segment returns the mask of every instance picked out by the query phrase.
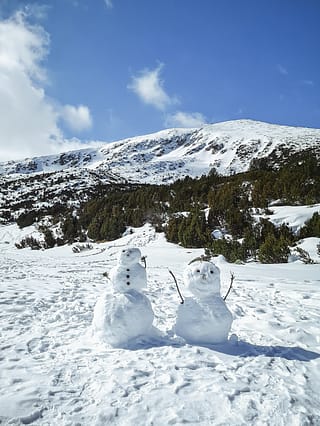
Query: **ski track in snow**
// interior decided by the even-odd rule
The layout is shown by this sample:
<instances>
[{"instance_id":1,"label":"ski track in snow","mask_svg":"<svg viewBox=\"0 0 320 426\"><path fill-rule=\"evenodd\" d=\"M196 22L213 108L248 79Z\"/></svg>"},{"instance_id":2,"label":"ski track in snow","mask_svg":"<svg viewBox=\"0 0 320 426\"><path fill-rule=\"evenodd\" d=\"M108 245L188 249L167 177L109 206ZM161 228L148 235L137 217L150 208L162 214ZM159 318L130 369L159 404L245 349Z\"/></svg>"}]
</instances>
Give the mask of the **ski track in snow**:
<instances>
[{"instance_id":1,"label":"ski track in snow","mask_svg":"<svg viewBox=\"0 0 320 426\"><path fill-rule=\"evenodd\" d=\"M91 254L72 254L71 246L39 252L24 250L18 251L8 245L0 245L1 264L0 313L0 424L65 425L174 425L178 424L207 425L320 425L320 341L319 337L320 307L319 287L320 283L319 265L232 265L219 260L218 264L222 273L222 294L227 290L230 270L235 274L234 288L227 301L234 318L232 329L240 341L210 347L187 345L172 332L179 301L168 267L173 270L180 284L185 264L200 254L203 250L188 250L166 243L162 237L156 238L151 228L145 228L116 242L99 247ZM139 246L143 255L147 255L148 288L145 292L152 303L156 319L154 324L164 335L152 341L142 339L129 349L113 349L103 345L92 336L90 328L95 301L109 282L101 274L115 265L118 248L127 244Z\"/></svg>"}]
</instances>

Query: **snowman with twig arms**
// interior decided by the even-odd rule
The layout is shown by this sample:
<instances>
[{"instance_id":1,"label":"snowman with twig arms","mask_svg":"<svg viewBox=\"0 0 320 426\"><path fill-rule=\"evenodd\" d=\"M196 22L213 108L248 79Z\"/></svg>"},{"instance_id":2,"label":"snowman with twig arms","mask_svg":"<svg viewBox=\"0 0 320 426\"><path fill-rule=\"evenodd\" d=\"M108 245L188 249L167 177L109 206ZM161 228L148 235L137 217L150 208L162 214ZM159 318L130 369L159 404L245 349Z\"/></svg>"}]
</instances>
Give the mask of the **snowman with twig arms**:
<instances>
[{"instance_id":1,"label":"snowman with twig arms","mask_svg":"<svg viewBox=\"0 0 320 426\"><path fill-rule=\"evenodd\" d=\"M232 315L220 293L220 270L214 263L207 261L197 260L190 263L184 271L184 282L186 287L192 296L185 298L178 308L175 329L175 334L183 338L186 342L196 344L217 344L227 342L233 319Z\"/></svg>"},{"instance_id":2,"label":"snowman with twig arms","mask_svg":"<svg viewBox=\"0 0 320 426\"><path fill-rule=\"evenodd\" d=\"M108 276L113 288L113 294L107 292L99 298L94 309L94 313L92 325L94 332L100 339L114 347L127 347L133 340L150 336L152 336L154 332L153 322L154 318L154 313L150 301L141 291L147 287L147 281L146 270L140 263L141 259L141 251L137 248L125 248L120 251L117 265L111 270Z\"/></svg>"}]
</instances>

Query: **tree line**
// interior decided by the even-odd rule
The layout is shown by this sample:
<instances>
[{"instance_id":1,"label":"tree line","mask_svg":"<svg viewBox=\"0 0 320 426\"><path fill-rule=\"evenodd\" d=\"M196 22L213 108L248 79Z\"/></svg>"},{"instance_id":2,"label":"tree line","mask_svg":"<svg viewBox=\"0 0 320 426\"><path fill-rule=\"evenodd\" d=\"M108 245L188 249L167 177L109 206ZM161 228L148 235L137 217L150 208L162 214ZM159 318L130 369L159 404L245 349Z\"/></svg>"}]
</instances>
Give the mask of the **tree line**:
<instances>
[{"instance_id":1,"label":"tree line","mask_svg":"<svg viewBox=\"0 0 320 426\"><path fill-rule=\"evenodd\" d=\"M91 240L97 241L112 240L120 237L127 227L138 227L148 222L154 225L158 231L164 231L168 240L186 247L205 247L209 254L222 254L230 261L240 260L245 261L251 258L267 263L281 262L288 257L289 249L299 238L310 236L320 236L320 221L319 214L315 214L295 236L286 224L276 228L268 218L270 202L285 205L304 205L320 203L320 163L311 151L305 151L288 157L285 163L276 168L270 159L253 160L248 172L227 176L220 176L214 168L208 175L197 178L186 177L168 185L113 185L111 189L103 195L100 193L81 205L77 211L63 209L63 213L53 213L54 222L61 221L62 243ZM23 226L23 220L30 224L35 214L30 212L18 219L19 226ZM216 229L220 230L221 238L215 239L211 233ZM263 213L266 217L257 221L254 215Z\"/></svg>"}]
</instances>

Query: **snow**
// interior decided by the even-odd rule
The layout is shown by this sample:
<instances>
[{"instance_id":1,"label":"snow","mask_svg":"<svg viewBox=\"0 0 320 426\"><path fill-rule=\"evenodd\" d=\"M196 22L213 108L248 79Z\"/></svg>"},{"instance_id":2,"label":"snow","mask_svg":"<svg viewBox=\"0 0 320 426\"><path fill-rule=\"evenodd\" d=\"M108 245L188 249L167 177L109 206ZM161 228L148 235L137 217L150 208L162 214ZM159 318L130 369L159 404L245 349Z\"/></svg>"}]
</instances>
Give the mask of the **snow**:
<instances>
[{"instance_id":1,"label":"snow","mask_svg":"<svg viewBox=\"0 0 320 426\"><path fill-rule=\"evenodd\" d=\"M139 291L147 286L147 282L146 271L144 267L139 263L141 259L141 251L137 248L131 247L129 248L123 248L119 253L119 257L117 265L111 270L109 275L111 283L115 291L119 292L124 293L132 289Z\"/></svg>"},{"instance_id":2,"label":"snow","mask_svg":"<svg viewBox=\"0 0 320 426\"><path fill-rule=\"evenodd\" d=\"M175 331L177 335L185 339L186 342L199 345L214 344L227 342L232 322L232 315L221 297L214 294L213 296L200 300L190 297L186 297L184 304L181 304L177 312L177 318L175 327Z\"/></svg>"},{"instance_id":3,"label":"snow","mask_svg":"<svg viewBox=\"0 0 320 426\"><path fill-rule=\"evenodd\" d=\"M320 247L320 238L313 237L309 237L304 239L299 242L298 246L304 250L310 255L311 259L315 260L316 262L320 262L320 248L319 250L319 255L318 252L318 246Z\"/></svg>"},{"instance_id":4,"label":"snow","mask_svg":"<svg viewBox=\"0 0 320 426\"><path fill-rule=\"evenodd\" d=\"M187 297L184 302L178 308L175 329L176 334L184 338L187 342L195 344L214 344L227 342L233 319L231 314L220 294L221 283L220 282L220 271L218 267L211 262L205 261L196 261L188 265L184 273L184 282L186 287L191 293L193 297Z\"/></svg>"},{"instance_id":5,"label":"snow","mask_svg":"<svg viewBox=\"0 0 320 426\"><path fill-rule=\"evenodd\" d=\"M154 316L151 304L147 297L141 293L132 289L123 293L103 294L98 300L94 309L93 326L93 332L95 336L103 342L109 344L113 347L124 347L131 348L137 346L137 339L142 339L152 337L154 331L152 327Z\"/></svg>"},{"instance_id":6,"label":"snow","mask_svg":"<svg viewBox=\"0 0 320 426\"><path fill-rule=\"evenodd\" d=\"M184 272L184 284L188 289L196 298L200 299L213 296L211 295L220 295L220 290L221 286L220 279L220 270L214 263L206 261L197 260L190 263L186 268Z\"/></svg>"},{"instance_id":7,"label":"snow","mask_svg":"<svg viewBox=\"0 0 320 426\"><path fill-rule=\"evenodd\" d=\"M148 337L152 337L154 330L152 324L154 319L154 315L151 304L147 297L139 292L147 286L147 281L145 268L139 263L141 259L141 252L138 248L132 247L123 249L120 251L117 265L111 269L109 276L111 284L113 288L113 293L106 292L98 300L94 309L93 326L93 333L104 342L114 347L126 347L130 348L136 345L136 340Z\"/></svg>"},{"instance_id":8,"label":"snow","mask_svg":"<svg viewBox=\"0 0 320 426\"><path fill-rule=\"evenodd\" d=\"M230 280L230 271L234 273L235 279L227 304L234 318L230 332L239 338L223 344L188 344L173 332L179 306L179 298L168 269L172 270L180 284L187 264L204 253L202 249L186 249L166 242L164 236L157 234L147 225L112 243L95 244L90 252L74 254L71 245L43 251L17 250L12 242L20 231L14 226L0 227L0 420L1 424L66 425L166 425L170 424L225 425L315 425L320 423L320 323L320 264L306 265L299 262L277 265L264 265L253 263L242 265L227 264L221 256L214 260L221 271L221 295L226 294ZM92 337L91 328L95 303L105 293L114 294L103 273L117 265L117 256L120 249L127 246L139 248L147 260L148 287L145 291L154 312L154 325L161 334L137 342L131 349L113 348Z\"/></svg>"},{"instance_id":9,"label":"snow","mask_svg":"<svg viewBox=\"0 0 320 426\"><path fill-rule=\"evenodd\" d=\"M55 172L63 175L68 172L73 174L80 170L85 170L92 181L90 173L96 172L102 181L115 179L121 182L125 179L130 182L151 183L155 184L172 182L186 176L196 177L207 173L214 167L220 174L225 175L247 171L252 159L265 157L284 148L292 153L310 148L319 149L320 129L314 129L276 125L250 120L235 120L221 123L209 124L200 128L188 129L167 129L153 134L145 135L108 143L98 142L92 142L92 148L67 152L62 155L54 155L22 160L18 162L0 163L0 175L8 175L3 179L7 179L10 174L12 179L23 179L25 174L38 174L39 181L43 172Z\"/></svg>"},{"instance_id":10,"label":"snow","mask_svg":"<svg viewBox=\"0 0 320 426\"><path fill-rule=\"evenodd\" d=\"M314 213L320 213L320 204L315 204L308 206L273 206L268 209L272 212L272 215L265 215L264 217L269 219L274 225L279 226L282 224L287 224L291 228L293 232L298 232L305 223L306 221L310 220Z\"/></svg>"}]
</instances>

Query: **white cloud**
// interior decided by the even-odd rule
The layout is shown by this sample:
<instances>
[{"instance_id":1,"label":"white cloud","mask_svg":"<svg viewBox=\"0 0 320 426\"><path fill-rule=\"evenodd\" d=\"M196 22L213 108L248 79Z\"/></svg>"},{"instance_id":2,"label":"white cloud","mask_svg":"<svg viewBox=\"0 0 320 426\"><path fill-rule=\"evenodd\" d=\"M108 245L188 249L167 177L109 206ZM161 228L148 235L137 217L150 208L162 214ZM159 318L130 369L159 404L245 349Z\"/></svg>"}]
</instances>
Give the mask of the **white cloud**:
<instances>
[{"instance_id":1,"label":"white cloud","mask_svg":"<svg viewBox=\"0 0 320 426\"><path fill-rule=\"evenodd\" d=\"M109 9L113 8L113 4L112 0L104 0L105 3L108 9L109 7Z\"/></svg>"},{"instance_id":2,"label":"white cloud","mask_svg":"<svg viewBox=\"0 0 320 426\"><path fill-rule=\"evenodd\" d=\"M285 76L288 75L288 71L285 67L280 64L278 64L277 67L278 72L283 75Z\"/></svg>"},{"instance_id":3,"label":"white cloud","mask_svg":"<svg viewBox=\"0 0 320 426\"><path fill-rule=\"evenodd\" d=\"M131 90L145 103L151 105L160 110L164 110L171 105L177 103L176 98L169 96L166 92L163 87L163 82L160 78L160 73L163 67L163 64L161 64L153 70L149 70L147 69L140 72L138 76L133 76L131 84L127 86Z\"/></svg>"},{"instance_id":4,"label":"white cloud","mask_svg":"<svg viewBox=\"0 0 320 426\"><path fill-rule=\"evenodd\" d=\"M70 105L65 105L62 109L61 113L61 117L66 124L70 129L74 131L79 132L86 130L92 127L92 119L90 111L88 107L83 105L79 105L78 107Z\"/></svg>"},{"instance_id":5,"label":"white cloud","mask_svg":"<svg viewBox=\"0 0 320 426\"><path fill-rule=\"evenodd\" d=\"M187 128L200 127L206 124L208 122L207 121L204 115L198 112L195 112L191 113L180 111L178 111L173 114L168 115L165 122L166 126L171 127L182 127Z\"/></svg>"},{"instance_id":6,"label":"white cloud","mask_svg":"<svg viewBox=\"0 0 320 426\"><path fill-rule=\"evenodd\" d=\"M302 80L302 84L306 86L314 86L314 82L312 80L304 79L306 80Z\"/></svg>"},{"instance_id":7,"label":"white cloud","mask_svg":"<svg viewBox=\"0 0 320 426\"><path fill-rule=\"evenodd\" d=\"M177 111L173 113L169 113L169 112L173 105L179 104L177 97L168 95L164 88L164 81L159 77L164 64L159 64L159 66L152 70L146 69L140 72L138 76L133 76L132 81L128 88L138 95L139 98L145 103L151 105L164 113L164 125L167 127L183 127L185 128L200 127L207 123L206 117L201 112L191 112Z\"/></svg>"},{"instance_id":8,"label":"white cloud","mask_svg":"<svg viewBox=\"0 0 320 426\"><path fill-rule=\"evenodd\" d=\"M28 21L30 10L25 9L14 14L10 19L0 20L0 161L13 160L38 155L42 155L60 152L76 144L64 140L62 132L57 123L62 112L78 130L87 128L92 122L89 109L85 106L62 108L57 103L52 101L46 96L45 87L48 82L43 62L49 51L50 37L41 26L31 25ZM36 13L36 18L39 14L39 8Z\"/></svg>"},{"instance_id":9,"label":"white cloud","mask_svg":"<svg viewBox=\"0 0 320 426\"><path fill-rule=\"evenodd\" d=\"M49 36L41 27L28 25L25 13L19 12L9 19L0 21L0 160L15 159L37 154L44 154L50 152L56 141L61 139L61 133L56 123L58 115L53 105L46 98L43 86L46 82L46 72L41 63L48 53Z\"/></svg>"}]
</instances>

